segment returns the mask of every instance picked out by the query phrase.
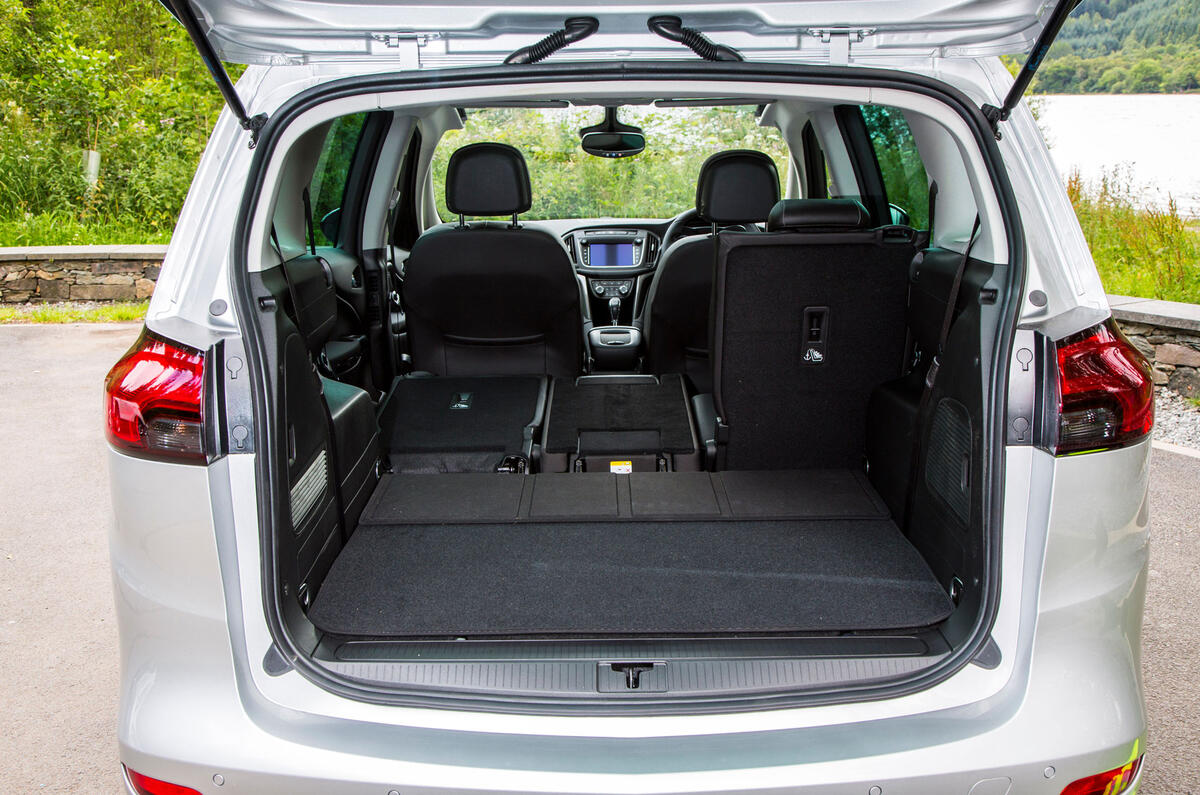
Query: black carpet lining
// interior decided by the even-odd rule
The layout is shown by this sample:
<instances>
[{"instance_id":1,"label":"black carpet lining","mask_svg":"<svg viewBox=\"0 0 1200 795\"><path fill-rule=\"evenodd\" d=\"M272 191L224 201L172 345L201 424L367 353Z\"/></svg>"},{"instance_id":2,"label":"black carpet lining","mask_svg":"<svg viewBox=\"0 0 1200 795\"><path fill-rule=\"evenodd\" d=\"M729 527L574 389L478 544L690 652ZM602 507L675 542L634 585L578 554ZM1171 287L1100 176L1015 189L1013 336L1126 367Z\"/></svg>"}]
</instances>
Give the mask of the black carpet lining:
<instances>
[{"instance_id":1,"label":"black carpet lining","mask_svg":"<svg viewBox=\"0 0 1200 795\"><path fill-rule=\"evenodd\" d=\"M691 453L695 450L687 395L680 374L661 375L657 382L620 383L586 382L581 384L570 378L555 379L547 420L545 450L551 453L569 453L577 451L580 433L593 432L619 433L635 431L658 432L660 450L646 452Z\"/></svg>"},{"instance_id":2,"label":"black carpet lining","mask_svg":"<svg viewBox=\"0 0 1200 795\"><path fill-rule=\"evenodd\" d=\"M443 524L556 521L561 519L644 521L679 520L816 519L887 518L888 510L860 470L782 470L725 472L575 473L520 475L490 473L468 474L405 474L384 476L359 520L362 525Z\"/></svg>"},{"instance_id":3,"label":"black carpet lining","mask_svg":"<svg viewBox=\"0 0 1200 795\"><path fill-rule=\"evenodd\" d=\"M937 623L950 615L951 603L918 553L889 519L852 520L721 522L568 522L527 524L371 526L358 528L331 569L308 616L322 630L336 634L377 637L578 634L651 634L870 630L920 627Z\"/></svg>"}]
</instances>

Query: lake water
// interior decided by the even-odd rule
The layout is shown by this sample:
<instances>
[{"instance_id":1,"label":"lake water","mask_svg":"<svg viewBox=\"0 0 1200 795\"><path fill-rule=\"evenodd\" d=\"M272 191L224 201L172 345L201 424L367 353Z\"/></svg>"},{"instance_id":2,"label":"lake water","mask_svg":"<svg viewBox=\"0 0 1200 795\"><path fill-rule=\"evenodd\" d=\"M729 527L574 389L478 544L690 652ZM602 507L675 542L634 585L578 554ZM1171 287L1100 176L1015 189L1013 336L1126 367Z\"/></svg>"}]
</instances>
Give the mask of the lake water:
<instances>
[{"instance_id":1,"label":"lake water","mask_svg":"<svg viewBox=\"0 0 1200 795\"><path fill-rule=\"evenodd\" d=\"M1139 191L1146 202L1164 205L1169 195L1175 199L1181 214L1200 218L1200 94L1183 95L1050 95L1037 98L1035 104L1040 103L1039 121L1057 167L1064 177L1077 169L1086 181L1096 181L1115 170L1119 171L1121 178Z\"/></svg>"}]
</instances>

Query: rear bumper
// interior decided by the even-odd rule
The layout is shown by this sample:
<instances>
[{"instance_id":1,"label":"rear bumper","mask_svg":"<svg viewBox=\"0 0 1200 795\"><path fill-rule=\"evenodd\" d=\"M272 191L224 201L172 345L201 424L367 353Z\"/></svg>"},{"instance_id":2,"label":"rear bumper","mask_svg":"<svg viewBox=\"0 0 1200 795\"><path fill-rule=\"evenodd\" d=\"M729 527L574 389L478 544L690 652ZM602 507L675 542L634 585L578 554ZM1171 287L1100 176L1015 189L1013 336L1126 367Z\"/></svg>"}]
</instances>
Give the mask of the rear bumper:
<instances>
[{"instance_id":1,"label":"rear bumper","mask_svg":"<svg viewBox=\"0 0 1200 795\"><path fill-rule=\"evenodd\" d=\"M1145 719L1141 690L1139 641L1147 562L1146 472L1149 444L1062 461L1028 451L1010 456L1009 475L1038 486L1008 489L1005 511L1028 510L1031 529L1023 543L1006 547L1004 575L1015 588L1020 610L1002 611L992 632L1005 658L995 671L969 665L936 687L900 699L727 715L644 717L494 714L360 704L327 693L295 671L266 678L258 651L248 655L242 618L254 614L253 587L238 593L238 563L213 540L232 525L233 505L221 498L220 468L170 467L169 483L158 476L164 466L113 455L111 463L118 520L111 543L123 662L119 730L121 761L134 770L207 793L439 793L680 793L763 792L865 793L877 785L885 795L916 793L1058 793L1074 779L1120 766L1144 751ZM1052 529L1048 537L1033 530L1039 521Z\"/></svg>"}]
</instances>

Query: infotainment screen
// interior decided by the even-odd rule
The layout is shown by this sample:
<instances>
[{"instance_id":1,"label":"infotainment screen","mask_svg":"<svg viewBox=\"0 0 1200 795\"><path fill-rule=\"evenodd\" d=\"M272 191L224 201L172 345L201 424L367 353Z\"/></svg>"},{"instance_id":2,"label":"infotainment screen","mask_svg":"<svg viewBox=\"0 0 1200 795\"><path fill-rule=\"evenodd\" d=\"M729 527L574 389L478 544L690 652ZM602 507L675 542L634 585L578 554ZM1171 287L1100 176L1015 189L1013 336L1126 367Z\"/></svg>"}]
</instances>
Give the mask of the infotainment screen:
<instances>
[{"instance_id":1,"label":"infotainment screen","mask_svg":"<svg viewBox=\"0 0 1200 795\"><path fill-rule=\"evenodd\" d=\"M588 264L593 267L630 267L634 266L633 257L633 243L593 243L589 244L588 259Z\"/></svg>"}]
</instances>

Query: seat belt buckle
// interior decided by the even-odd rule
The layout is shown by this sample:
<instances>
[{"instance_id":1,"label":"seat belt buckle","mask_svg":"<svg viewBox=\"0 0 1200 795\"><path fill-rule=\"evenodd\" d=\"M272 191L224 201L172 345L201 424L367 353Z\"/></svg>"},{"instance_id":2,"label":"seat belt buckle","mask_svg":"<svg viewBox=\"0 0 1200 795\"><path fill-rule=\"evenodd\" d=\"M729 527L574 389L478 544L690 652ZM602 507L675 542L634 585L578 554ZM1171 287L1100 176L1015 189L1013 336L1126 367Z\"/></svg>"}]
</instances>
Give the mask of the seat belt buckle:
<instances>
[{"instance_id":1,"label":"seat belt buckle","mask_svg":"<svg viewBox=\"0 0 1200 795\"><path fill-rule=\"evenodd\" d=\"M932 360L929 367L926 372L924 384L927 389L932 389L936 380L940 365L940 357L935 355Z\"/></svg>"}]
</instances>

